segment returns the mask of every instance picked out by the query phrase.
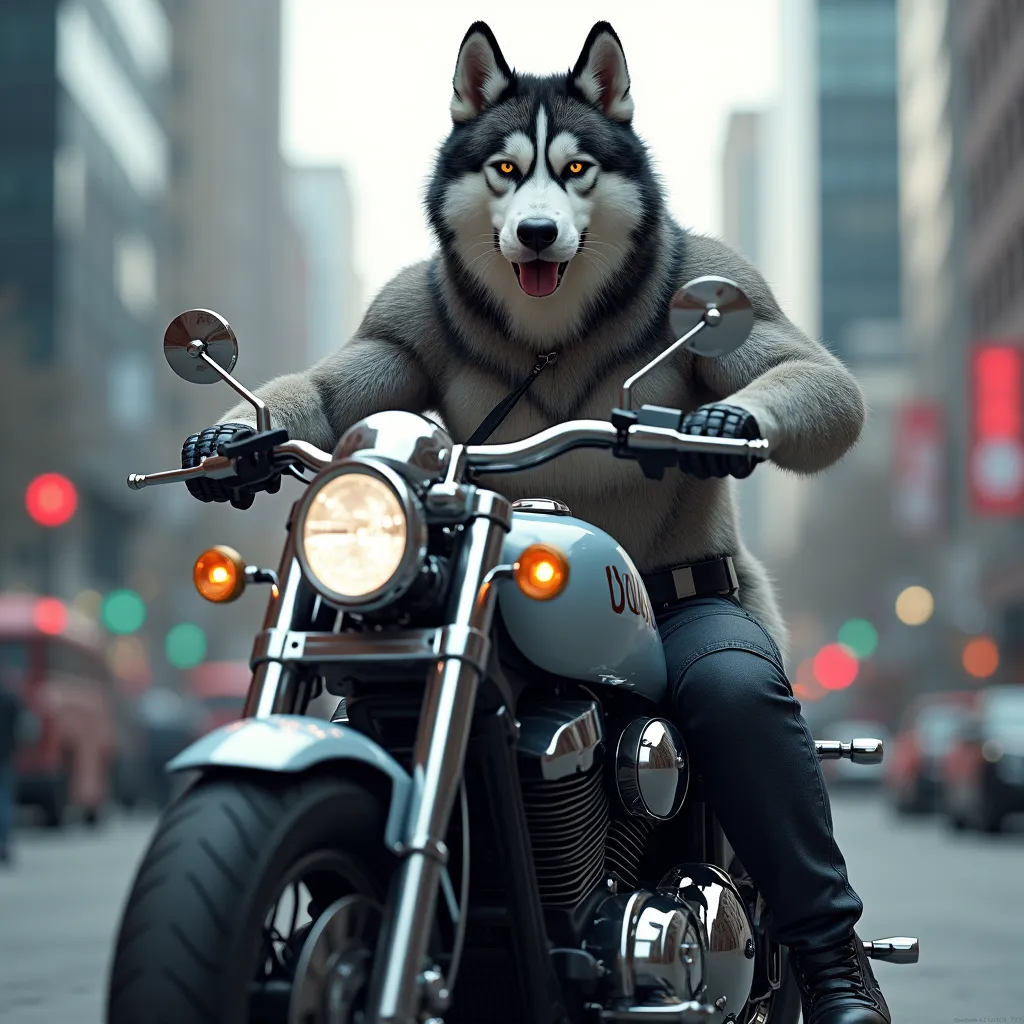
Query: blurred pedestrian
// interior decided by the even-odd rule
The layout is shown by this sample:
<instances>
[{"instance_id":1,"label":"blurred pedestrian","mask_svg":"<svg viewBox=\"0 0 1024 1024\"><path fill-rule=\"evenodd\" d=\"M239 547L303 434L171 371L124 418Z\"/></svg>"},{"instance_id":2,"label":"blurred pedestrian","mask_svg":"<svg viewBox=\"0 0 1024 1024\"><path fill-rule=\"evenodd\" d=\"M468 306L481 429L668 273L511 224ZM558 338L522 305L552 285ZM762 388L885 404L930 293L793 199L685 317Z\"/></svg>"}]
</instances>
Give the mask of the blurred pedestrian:
<instances>
[{"instance_id":1,"label":"blurred pedestrian","mask_svg":"<svg viewBox=\"0 0 1024 1024\"><path fill-rule=\"evenodd\" d=\"M0 864L8 864L11 858L10 844L14 817L17 784L16 773L16 755L25 733L29 717L23 702L6 678L0 677Z\"/></svg>"}]
</instances>

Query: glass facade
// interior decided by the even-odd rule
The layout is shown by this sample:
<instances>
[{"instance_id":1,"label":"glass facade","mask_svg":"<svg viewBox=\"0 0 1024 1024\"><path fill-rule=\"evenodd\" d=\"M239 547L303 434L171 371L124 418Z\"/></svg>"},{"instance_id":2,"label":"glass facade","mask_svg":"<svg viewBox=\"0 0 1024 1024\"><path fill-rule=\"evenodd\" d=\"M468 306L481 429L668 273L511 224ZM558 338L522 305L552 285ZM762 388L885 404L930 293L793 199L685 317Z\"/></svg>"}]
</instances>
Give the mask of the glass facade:
<instances>
[{"instance_id":1,"label":"glass facade","mask_svg":"<svg viewBox=\"0 0 1024 1024\"><path fill-rule=\"evenodd\" d=\"M54 409L38 406L14 384L0 392L11 419L37 440L34 458L75 472L81 498L79 513L66 534L82 542L82 552L72 558L92 580L112 581L121 570L134 525L120 509L126 500L120 467L95 455L120 445L126 459L137 459L159 422L154 392L154 340L161 336L165 314L158 291L165 251L164 228L171 147L163 126L171 53L170 26L160 0L5 0L0 5L0 343L12 364L53 382L49 401L60 406L61 437L42 442ZM51 564L30 586L51 590L56 584ZM50 537L35 540L50 547Z\"/></svg>"},{"instance_id":2,"label":"glass facade","mask_svg":"<svg viewBox=\"0 0 1024 1024\"><path fill-rule=\"evenodd\" d=\"M818 0L817 34L821 330L825 342L844 359L857 359L853 344L857 321L897 321L900 316L900 226L899 203L896 0Z\"/></svg>"},{"instance_id":3,"label":"glass facade","mask_svg":"<svg viewBox=\"0 0 1024 1024\"><path fill-rule=\"evenodd\" d=\"M17 344L32 364L49 362L55 353L54 300L53 176L56 135L56 84L53 74L55 55L55 0L8 0L0 6L0 308L2 312L3 345Z\"/></svg>"}]
</instances>

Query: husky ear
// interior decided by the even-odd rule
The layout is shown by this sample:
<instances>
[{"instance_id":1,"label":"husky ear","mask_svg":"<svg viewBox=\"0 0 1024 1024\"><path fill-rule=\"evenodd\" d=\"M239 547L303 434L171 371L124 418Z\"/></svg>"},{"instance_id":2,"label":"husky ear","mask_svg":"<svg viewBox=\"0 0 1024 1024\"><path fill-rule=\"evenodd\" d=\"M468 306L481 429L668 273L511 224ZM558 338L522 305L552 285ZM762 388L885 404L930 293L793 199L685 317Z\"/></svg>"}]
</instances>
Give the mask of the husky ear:
<instances>
[{"instance_id":1,"label":"husky ear","mask_svg":"<svg viewBox=\"0 0 1024 1024\"><path fill-rule=\"evenodd\" d=\"M453 79L454 94L451 103L451 116L456 123L467 122L479 115L485 107L494 102L511 83L513 76L488 25L480 20L471 26L462 42Z\"/></svg>"},{"instance_id":2,"label":"husky ear","mask_svg":"<svg viewBox=\"0 0 1024 1024\"><path fill-rule=\"evenodd\" d=\"M570 73L571 81L587 100L611 119L628 123L633 117L634 105L630 92L630 81L624 54L619 38L610 24L605 21L593 25L575 66Z\"/></svg>"}]
</instances>

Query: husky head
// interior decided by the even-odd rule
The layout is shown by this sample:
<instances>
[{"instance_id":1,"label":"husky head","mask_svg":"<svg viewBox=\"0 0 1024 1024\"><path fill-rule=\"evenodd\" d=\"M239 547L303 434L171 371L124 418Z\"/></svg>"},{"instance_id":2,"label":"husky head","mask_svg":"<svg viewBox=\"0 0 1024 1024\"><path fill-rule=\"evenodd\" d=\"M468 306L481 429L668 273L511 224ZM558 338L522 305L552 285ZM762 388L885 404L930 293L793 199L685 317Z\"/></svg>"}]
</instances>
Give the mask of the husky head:
<instances>
[{"instance_id":1,"label":"husky head","mask_svg":"<svg viewBox=\"0 0 1024 1024\"><path fill-rule=\"evenodd\" d=\"M662 211L662 199L643 144L632 129L633 102L624 51L612 26L602 21L593 27L572 70L544 77L519 74L509 67L488 25L478 21L467 31L457 58L451 104L453 130L442 146L427 197L428 213L451 272L464 293L512 335L524 339L558 341L582 330L590 317L620 306L630 295L655 256L644 252Z\"/></svg>"}]
</instances>

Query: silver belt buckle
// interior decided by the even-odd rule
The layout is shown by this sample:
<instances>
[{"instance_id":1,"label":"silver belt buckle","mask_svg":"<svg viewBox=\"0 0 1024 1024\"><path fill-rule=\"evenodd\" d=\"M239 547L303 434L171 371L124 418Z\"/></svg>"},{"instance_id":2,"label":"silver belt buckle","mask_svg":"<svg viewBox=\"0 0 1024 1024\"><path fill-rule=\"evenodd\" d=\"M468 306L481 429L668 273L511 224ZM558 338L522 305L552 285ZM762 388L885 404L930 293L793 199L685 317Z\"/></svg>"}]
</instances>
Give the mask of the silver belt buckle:
<instances>
[{"instance_id":1,"label":"silver belt buckle","mask_svg":"<svg viewBox=\"0 0 1024 1024\"><path fill-rule=\"evenodd\" d=\"M696 590L692 570L689 566L673 569L671 573L677 601L690 597L695 596Z\"/></svg>"}]
</instances>

